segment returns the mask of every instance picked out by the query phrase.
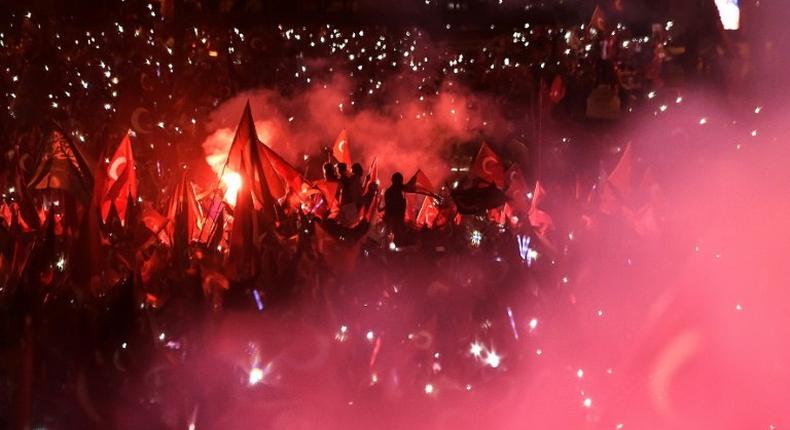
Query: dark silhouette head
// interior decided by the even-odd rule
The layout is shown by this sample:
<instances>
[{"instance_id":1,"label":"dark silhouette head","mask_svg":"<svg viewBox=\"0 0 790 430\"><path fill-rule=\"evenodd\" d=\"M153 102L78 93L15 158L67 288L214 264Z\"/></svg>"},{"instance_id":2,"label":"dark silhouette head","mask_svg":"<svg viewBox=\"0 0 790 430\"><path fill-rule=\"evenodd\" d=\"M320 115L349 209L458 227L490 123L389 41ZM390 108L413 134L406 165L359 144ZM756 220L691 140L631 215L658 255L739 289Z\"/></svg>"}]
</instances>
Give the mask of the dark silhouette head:
<instances>
[{"instance_id":1,"label":"dark silhouette head","mask_svg":"<svg viewBox=\"0 0 790 430\"><path fill-rule=\"evenodd\" d=\"M360 163L354 163L351 168L352 174L361 177L363 174L363 169Z\"/></svg>"},{"instance_id":2,"label":"dark silhouette head","mask_svg":"<svg viewBox=\"0 0 790 430\"><path fill-rule=\"evenodd\" d=\"M347 171L347 165L344 163L338 163L337 166L337 172L340 177L342 177L346 175Z\"/></svg>"},{"instance_id":3,"label":"dark silhouette head","mask_svg":"<svg viewBox=\"0 0 790 430\"><path fill-rule=\"evenodd\" d=\"M331 163L324 163L323 166L323 170L324 178L328 180L335 179L337 179L336 173L334 167Z\"/></svg>"},{"instance_id":4,"label":"dark silhouette head","mask_svg":"<svg viewBox=\"0 0 790 430\"><path fill-rule=\"evenodd\" d=\"M402 174L398 172L393 173L393 174L391 178L392 184L397 186L401 186L403 185L403 181L404 179Z\"/></svg>"}]
</instances>

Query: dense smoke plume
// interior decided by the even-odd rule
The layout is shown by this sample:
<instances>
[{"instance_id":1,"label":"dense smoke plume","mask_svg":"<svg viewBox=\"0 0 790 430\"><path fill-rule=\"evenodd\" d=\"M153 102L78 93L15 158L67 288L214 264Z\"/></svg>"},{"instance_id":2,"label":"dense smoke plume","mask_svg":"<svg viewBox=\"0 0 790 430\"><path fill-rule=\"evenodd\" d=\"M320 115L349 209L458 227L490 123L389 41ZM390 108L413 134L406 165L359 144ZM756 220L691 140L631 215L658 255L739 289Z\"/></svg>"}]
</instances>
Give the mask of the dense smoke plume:
<instances>
[{"instance_id":1,"label":"dense smoke plume","mask_svg":"<svg viewBox=\"0 0 790 430\"><path fill-rule=\"evenodd\" d=\"M352 80L336 73L324 84L291 96L284 96L272 90L262 89L243 93L224 103L213 113L206 129L215 131L202 144L208 161L216 171L221 167L245 103L249 99L260 139L295 165L301 165L304 155L320 157L326 161L326 154L321 148L331 147L341 130L347 129L352 157L366 167L377 156L384 177L397 170L408 176L418 169L423 169L436 186L448 175L451 145L486 138L501 141L514 126L509 125L492 98L484 94L475 93L451 81L444 82L430 95L416 97L418 83L408 79L393 79L381 85L388 89L376 107L357 107L352 97Z\"/></svg>"}]
</instances>

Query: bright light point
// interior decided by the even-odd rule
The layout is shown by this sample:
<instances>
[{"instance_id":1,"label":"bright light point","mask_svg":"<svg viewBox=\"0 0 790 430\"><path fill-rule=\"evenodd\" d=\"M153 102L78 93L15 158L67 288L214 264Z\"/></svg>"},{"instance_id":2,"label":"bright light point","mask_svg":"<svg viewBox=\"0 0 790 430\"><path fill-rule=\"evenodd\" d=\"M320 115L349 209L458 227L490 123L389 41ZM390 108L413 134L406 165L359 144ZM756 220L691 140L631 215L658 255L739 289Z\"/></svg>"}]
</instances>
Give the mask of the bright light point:
<instances>
[{"instance_id":1,"label":"bright light point","mask_svg":"<svg viewBox=\"0 0 790 430\"><path fill-rule=\"evenodd\" d=\"M127 342L123 342L121 345L122 350L123 349L126 349L128 345Z\"/></svg>"},{"instance_id":2,"label":"bright light point","mask_svg":"<svg viewBox=\"0 0 790 430\"><path fill-rule=\"evenodd\" d=\"M570 281L569 280L567 276L565 276L562 278L562 282L566 284Z\"/></svg>"},{"instance_id":3,"label":"bright light point","mask_svg":"<svg viewBox=\"0 0 790 430\"><path fill-rule=\"evenodd\" d=\"M675 102L678 104L682 102L683 100L683 98L679 96L679 97L676 98Z\"/></svg>"},{"instance_id":4,"label":"bright light point","mask_svg":"<svg viewBox=\"0 0 790 430\"><path fill-rule=\"evenodd\" d=\"M578 369L576 373L576 374L579 379L583 378L584 374L584 373L583 369Z\"/></svg>"},{"instance_id":5,"label":"bright light point","mask_svg":"<svg viewBox=\"0 0 790 430\"><path fill-rule=\"evenodd\" d=\"M543 352L542 349L537 349L536 351L536 355L541 356Z\"/></svg>"},{"instance_id":6,"label":"bright light point","mask_svg":"<svg viewBox=\"0 0 790 430\"><path fill-rule=\"evenodd\" d=\"M56 263L56 266L58 270L62 272L64 270L65 266L65 259L62 255Z\"/></svg>"},{"instance_id":7,"label":"bright light point","mask_svg":"<svg viewBox=\"0 0 790 430\"><path fill-rule=\"evenodd\" d=\"M648 97L649 99L653 99L654 98L656 94L655 91L652 91L648 93Z\"/></svg>"},{"instance_id":8,"label":"bright light point","mask_svg":"<svg viewBox=\"0 0 790 430\"><path fill-rule=\"evenodd\" d=\"M736 308L737 311L742 311L743 309L741 305L740 304L736 304L735 308Z\"/></svg>"},{"instance_id":9,"label":"bright light point","mask_svg":"<svg viewBox=\"0 0 790 430\"><path fill-rule=\"evenodd\" d=\"M529 327L531 331L537 328L538 322L537 318L532 318L529 322Z\"/></svg>"},{"instance_id":10,"label":"bright light point","mask_svg":"<svg viewBox=\"0 0 790 430\"><path fill-rule=\"evenodd\" d=\"M599 310L596 312L597 316L602 317L603 315L603 311L601 310Z\"/></svg>"},{"instance_id":11,"label":"bright light point","mask_svg":"<svg viewBox=\"0 0 790 430\"><path fill-rule=\"evenodd\" d=\"M755 106L754 112L755 114L759 114L761 112L762 108L761 106L757 106L756 108Z\"/></svg>"},{"instance_id":12,"label":"bright light point","mask_svg":"<svg viewBox=\"0 0 790 430\"><path fill-rule=\"evenodd\" d=\"M343 333L347 333L348 329L349 328L345 325L342 325L340 329L341 332Z\"/></svg>"},{"instance_id":13,"label":"bright light point","mask_svg":"<svg viewBox=\"0 0 790 430\"><path fill-rule=\"evenodd\" d=\"M479 358L481 356L483 349L484 349L482 345L476 342L475 342L471 344L469 352L475 357Z\"/></svg>"},{"instance_id":14,"label":"bright light point","mask_svg":"<svg viewBox=\"0 0 790 430\"><path fill-rule=\"evenodd\" d=\"M624 425L621 423L617 423L619 424L616 424L615 428L616 430L620 430L623 429Z\"/></svg>"},{"instance_id":15,"label":"bright light point","mask_svg":"<svg viewBox=\"0 0 790 430\"><path fill-rule=\"evenodd\" d=\"M472 386L469 384L467 384L465 388L466 388L467 391L471 391L472 390Z\"/></svg>"},{"instance_id":16,"label":"bright light point","mask_svg":"<svg viewBox=\"0 0 790 430\"><path fill-rule=\"evenodd\" d=\"M249 385L255 385L262 381L264 376L264 374L263 370L257 367L254 367L250 372L248 381Z\"/></svg>"},{"instance_id":17,"label":"bright light point","mask_svg":"<svg viewBox=\"0 0 790 430\"><path fill-rule=\"evenodd\" d=\"M397 250L397 247L395 243L390 241L389 246L390 251L394 251Z\"/></svg>"},{"instance_id":18,"label":"bright light point","mask_svg":"<svg viewBox=\"0 0 790 430\"><path fill-rule=\"evenodd\" d=\"M368 331L366 334L366 339L369 341L373 341L373 340L375 337L374 332L372 331Z\"/></svg>"},{"instance_id":19,"label":"bright light point","mask_svg":"<svg viewBox=\"0 0 790 430\"><path fill-rule=\"evenodd\" d=\"M497 368L501 363L501 358L496 352L492 351L489 351L484 361L489 366L493 368Z\"/></svg>"},{"instance_id":20,"label":"bright light point","mask_svg":"<svg viewBox=\"0 0 790 430\"><path fill-rule=\"evenodd\" d=\"M425 393L430 395L431 394L434 392L434 386L430 383L429 383L424 386L424 391Z\"/></svg>"},{"instance_id":21,"label":"bright light point","mask_svg":"<svg viewBox=\"0 0 790 430\"><path fill-rule=\"evenodd\" d=\"M704 117L700 119L699 122L700 125L705 125L707 122L707 118Z\"/></svg>"},{"instance_id":22,"label":"bright light point","mask_svg":"<svg viewBox=\"0 0 790 430\"><path fill-rule=\"evenodd\" d=\"M162 341L166 340L165 339L165 333L163 332L161 332L159 336L159 340Z\"/></svg>"},{"instance_id":23,"label":"bright light point","mask_svg":"<svg viewBox=\"0 0 790 430\"><path fill-rule=\"evenodd\" d=\"M738 30L740 23L740 9L737 1L729 0L715 0L715 3L718 10L722 25L725 30Z\"/></svg>"},{"instance_id":24,"label":"bright light point","mask_svg":"<svg viewBox=\"0 0 790 430\"><path fill-rule=\"evenodd\" d=\"M661 105L659 108L659 109L661 112L665 112L667 109L667 105Z\"/></svg>"},{"instance_id":25,"label":"bright light point","mask_svg":"<svg viewBox=\"0 0 790 430\"><path fill-rule=\"evenodd\" d=\"M752 130L751 132L751 136L754 137L756 137L758 133L757 130Z\"/></svg>"},{"instance_id":26,"label":"bright light point","mask_svg":"<svg viewBox=\"0 0 790 430\"><path fill-rule=\"evenodd\" d=\"M479 246L481 242L483 237L481 232L477 230L474 230L471 234L470 240L470 244L475 247Z\"/></svg>"},{"instance_id":27,"label":"bright light point","mask_svg":"<svg viewBox=\"0 0 790 430\"><path fill-rule=\"evenodd\" d=\"M589 408L592 406L592 399L588 397L589 398L585 398L583 402L584 407Z\"/></svg>"},{"instance_id":28,"label":"bright light point","mask_svg":"<svg viewBox=\"0 0 790 430\"><path fill-rule=\"evenodd\" d=\"M225 196L225 200L232 205L235 205L238 192L242 184L242 178L238 173L234 172L226 172L222 177L222 181L226 188Z\"/></svg>"}]
</instances>

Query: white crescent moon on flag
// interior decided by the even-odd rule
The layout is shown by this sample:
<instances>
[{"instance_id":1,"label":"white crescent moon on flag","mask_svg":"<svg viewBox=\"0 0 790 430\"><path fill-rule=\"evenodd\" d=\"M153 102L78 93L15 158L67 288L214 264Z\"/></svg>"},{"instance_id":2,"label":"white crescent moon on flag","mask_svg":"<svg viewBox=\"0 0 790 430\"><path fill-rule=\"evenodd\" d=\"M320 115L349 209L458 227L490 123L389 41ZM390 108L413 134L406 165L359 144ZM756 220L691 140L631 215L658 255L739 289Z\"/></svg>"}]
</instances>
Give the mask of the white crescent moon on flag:
<instances>
[{"instance_id":1,"label":"white crescent moon on flag","mask_svg":"<svg viewBox=\"0 0 790 430\"><path fill-rule=\"evenodd\" d=\"M492 156L489 156L485 157L482 163L482 168L485 173L489 174L493 174L494 172L488 167L489 163L496 165L497 163L496 159Z\"/></svg>"},{"instance_id":2,"label":"white crescent moon on flag","mask_svg":"<svg viewBox=\"0 0 790 430\"><path fill-rule=\"evenodd\" d=\"M341 140L338 144L338 149L340 153L344 152L344 146L346 142L345 140Z\"/></svg>"},{"instance_id":3,"label":"white crescent moon on flag","mask_svg":"<svg viewBox=\"0 0 790 430\"><path fill-rule=\"evenodd\" d=\"M141 121L141 116L145 114L149 114L150 113L148 109L142 107L138 107L132 113L130 121L133 129L138 132L144 134L149 134L152 129L144 127Z\"/></svg>"},{"instance_id":4,"label":"white crescent moon on flag","mask_svg":"<svg viewBox=\"0 0 790 430\"><path fill-rule=\"evenodd\" d=\"M518 172L514 170L510 172L509 177L509 181L510 183L514 182L518 174Z\"/></svg>"},{"instance_id":5,"label":"white crescent moon on flag","mask_svg":"<svg viewBox=\"0 0 790 430\"><path fill-rule=\"evenodd\" d=\"M114 160L108 169L108 176L114 180L117 180L119 176L119 167L127 165L127 161L126 157L120 156Z\"/></svg>"}]
</instances>

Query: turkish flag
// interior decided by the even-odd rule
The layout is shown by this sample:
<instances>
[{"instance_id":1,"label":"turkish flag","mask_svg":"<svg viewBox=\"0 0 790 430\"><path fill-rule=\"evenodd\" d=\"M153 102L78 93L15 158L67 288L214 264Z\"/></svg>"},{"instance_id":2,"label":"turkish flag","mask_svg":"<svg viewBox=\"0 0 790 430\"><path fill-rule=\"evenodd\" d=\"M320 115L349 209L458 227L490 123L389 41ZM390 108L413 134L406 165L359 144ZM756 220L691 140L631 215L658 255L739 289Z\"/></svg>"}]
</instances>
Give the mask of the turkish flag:
<instances>
[{"instance_id":1,"label":"turkish flag","mask_svg":"<svg viewBox=\"0 0 790 430\"><path fill-rule=\"evenodd\" d=\"M348 144L348 138L347 133L345 129L343 129L338 136L333 146L332 150L332 154L335 159L339 162L344 163L350 168L352 161Z\"/></svg>"},{"instance_id":2,"label":"turkish flag","mask_svg":"<svg viewBox=\"0 0 790 430\"><path fill-rule=\"evenodd\" d=\"M416 221L416 226L422 226L424 225L432 229L439 214L439 210L436 205L433 198L429 196L426 196L423 201L421 208L417 216Z\"/></svg>"},{"instance_id":3,"label":"turkish flag","mask_svg":"<svg viewBox=\"0 0 790 430\"><path fill-rule=\"evenodd\" d=\"M264 145L259 141L252 116L249 101L247 103L230 148L224 171L238 173L242 179L242 185L248 187L248 191L252 196L253 210L257 211L262 210L263 220L268 224L272 224L278 218L278 207L275 197L282 197L285 193L282 180L276 173L269 159L262 153Z\"/></svg>"},{"instance_id":4,"label":"turkish flag","mask_svg":"<svg viewBox=\"0 0 790 430\"><path fill-rule=\"evenodd\" d=\"M490 183L496 184L500 189L504 187L505 178L504 171L504 167L501 161L494 151L485 143L483 143L475 159L470 171L480 178Z\"/></svg>"},{"instance_id":5,"label":"turkish flag","mask_svg":"<svg viewBox=\"0 0 790 430\"><path fill-rule=\"evenodd\" d=\"M428 195L430 196L434 196L433 186L425 173L419 168L415 173L404 186L404 192Z\"/></svg>"},{"instance_id":6,"label":"turkish flag","mask_svg":"<svg viewBox=\"0 0 790 430\"><path fill-rule=\"evenodd\" d=\"M116 150L106 167L106 176L100 205L102 222L106 223L109 215L111 206L114 206L122 225L124 225L126 220L126 211L129 198L137 199L137 183L134 165L134 160L129 132L127 133Z\"/></svg>"}]
</instances>

